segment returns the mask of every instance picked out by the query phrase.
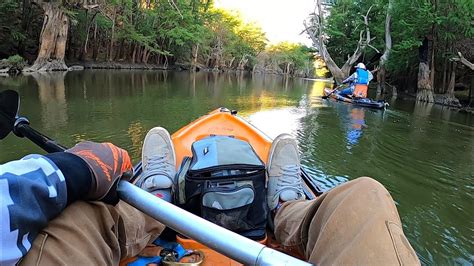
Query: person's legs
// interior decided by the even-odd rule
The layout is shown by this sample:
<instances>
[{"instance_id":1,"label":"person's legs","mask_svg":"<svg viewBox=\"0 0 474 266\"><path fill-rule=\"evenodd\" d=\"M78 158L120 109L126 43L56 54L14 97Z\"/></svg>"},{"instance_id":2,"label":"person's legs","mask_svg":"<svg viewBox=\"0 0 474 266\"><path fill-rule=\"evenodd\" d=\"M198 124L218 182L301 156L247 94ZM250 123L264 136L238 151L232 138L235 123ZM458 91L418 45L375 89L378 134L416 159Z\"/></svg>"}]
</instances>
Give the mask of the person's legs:
<instances>
[{"instance_id":1,"label":"person's legs","mask_svg":"<svg viewBox=\"0 0 474 266\"><path fill-rule=\"evenodd\" d=\"M352 85L350 85L350 86L340 91L338 94L342 96L349 96L353 94L354 90L354 86Z\"/></svg>"},{"instance_id":2,"label":"person's legs","mask_svg":"<svg viewBox=\"0 0 474 266\"><path fill-rule=\"evenodd\" d=\"M31 249L21 261L21 265L118 265L121 259L136 256L148 244L154 241L164 229L165 226L139 211L121 200L116 207L99 202L88 202L78 201L69 206L41 232L34 241Z\"/></svg>"},{"instance_id":3,"label":"person's legs","mask_svg":"<svg viewBox=\"0 0 474 266\"><path fill-rule=\"evenodd\" d=\"M176 157L173 144L170 135L166 129L159 127L155 127L148 132L145 138L142 150L142 166L143 172L141 177L136 184L152 194L170 202L171 200L171 189L174 181L176 170Z\"/></svg>"},{"instance_id":4,"label":"person's legs","mask_svg":"<svg viewBox=\"0 0 474 266\"><path fill-rule=\"evenodd\" d=\"M107 205L99 202L76 202L67 207L59 216L48 224L34 241L31 249L23 259L21 263L25 265L41 264L46 265L118 265L121 259L137 256L145 247L156 239L163 230L165 226L124 202L120 201L116 206ZM170 200L170 193L175 171L175 157L173 145L169 134L165 129L156 127L150 130L145 138L142 151L143 171L136 185L159 197Z\"/></svg>"},{"instance_id":5,"label":"person's legs","mask_svg":"<svg viewBox=\"0 0 474 266\"><path fill-rule=\"evenodd\" d=\"M298 252L311 262L320 265L342 265L346 264L369 265L419 265L419 260L403 232L401 222L397 210L389 193L380 183L370 178L362 177L341 185L324 194L315 200L286 202L277 212L275 218L275 237L281 242L285 249Z\"/></svg>"},{"instance_id":6,"label":"person's legs","mask_svg":"<svg viewBox=\"0 0 474 266\"><path fill-rule=\"evenodd\" d=\"M273 210L279 206L281 202L293 200L304 199L305 197L302 186L301 173L301 168L297 145L295 139L288 134L281 134L274 139L270 150L267 165L268 179L267 202L270 210Z\"/></svg>"},{"instance_id":7,"label":"person's legs","mask_svg":"<svg viewBox=\"0 0 474 266\"><path fill-rule=\"evenodd\" d=\"M309 201L300 196L303 192L301 185L301 173L295 169L300 167L297 143L290 135L285 134L277 137L272 144L268 164L268 195L269 207L275 213L274 226L275 238L281 243L285 250L313 263L325 265L342 264L359 264L368 265L419 264L419 260L404 234L398 212L388 191L378 182L365 176L338 186L314 200Z\"/></svg>"}]
</instances>

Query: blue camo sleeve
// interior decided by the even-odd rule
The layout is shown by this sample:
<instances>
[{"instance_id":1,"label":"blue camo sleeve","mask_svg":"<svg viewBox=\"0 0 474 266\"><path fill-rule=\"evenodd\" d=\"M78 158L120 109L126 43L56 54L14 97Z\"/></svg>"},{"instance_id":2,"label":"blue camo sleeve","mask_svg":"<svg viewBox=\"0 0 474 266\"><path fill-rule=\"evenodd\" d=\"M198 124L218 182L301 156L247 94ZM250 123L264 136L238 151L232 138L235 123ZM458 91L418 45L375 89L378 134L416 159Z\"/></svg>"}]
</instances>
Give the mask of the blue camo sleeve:
<instances>
[{"instance_id":1,"label":"blue camo sleeve","mask_svg":"<svg viewBox=\"0 0 474 266\"><path fill-rule=\"evenodd\" d=\"M345 79L342 83L346 83L354 81L356 78L357 80L357 74L355 71L352 75Z\"/></svg>"},{"instance_id":2,"label":"blue camo sleeve","mask_svg":"<svg viewBox=\"0 0 474 266\"><path fill-rule=\"evenodd\" d=\"M33 241L37 235L47 224L51 220L59 214L67 206L67 188L65 178L63 174L59 169L56 164L46 157L39 155L29 155L20 160L7 163L0 166L0 265L14 265L21 257L25 255L30 248Z\"/></svg>"}]
</instances>

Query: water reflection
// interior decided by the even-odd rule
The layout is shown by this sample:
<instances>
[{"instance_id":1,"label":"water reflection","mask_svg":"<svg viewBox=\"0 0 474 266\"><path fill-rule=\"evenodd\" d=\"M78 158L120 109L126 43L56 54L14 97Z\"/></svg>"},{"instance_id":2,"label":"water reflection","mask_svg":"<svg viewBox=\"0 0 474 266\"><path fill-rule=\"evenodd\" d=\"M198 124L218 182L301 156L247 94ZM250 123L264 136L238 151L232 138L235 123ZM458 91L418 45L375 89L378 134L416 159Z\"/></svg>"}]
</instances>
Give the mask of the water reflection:
<instances>
[{"instance_id":1,"label":"water reflection","mask_svg":"<svg viewBox=\"0 0 474 266\"><path fill-rule=\"evenodd\" d=\"M350 123L348 123L348 127L346 136L347 142L347 149L349 150L351 149L353 145L357 144L362 135L362 129L368 126L365 123L365 108L361 108L353 107L350 111Z\"/></svg>"},{"instance_id":2,"label":"water reflection","mask_svg":"<svg viewBox=\"0 0 474 266\"><path fill-rule=\"evenodd\" d=\"M66 98L65 85L64 79L65 81L66 72L51 72L47 73L33 73L29 74L34 78L38 86L38 97L42 108L41 117L44 126L48 128L54 128L58 126L66 124L68 119Z\"/></svg>"},{"instance_id":3,"label":"water reflection","mask_svg":"<svg viewBox=\"0 0 474 266\"><path fill-rule=\"evenodd\" d=\"M28 77L0 78L1 88L18 90L22 98L22 114L28 116L34 127L69 147L80 140L109 141L127 149L136 163L140 158L142 141L147 131L156 126L162 126L173 132L198 117L216 108L223 106L236 110L263 131L272 137L285 132L295 136L300 147L303 163L310 174L326 189L360 176L372 176L386 186L396 201L406 234L417 252L429 263L448 264L472 262L472 204L474 197L472 181L474 176L474 139L473 116L450 111L435 105L419 104L399 98L391 101L391 107L386 112L359 108L343 103L321 99L323 89L332 84L268 75L247 75L150 71L81 71ZM29 153L42 151L26 140L10 136L0 143L0 163L18 158Z\"/></svg>"}]
</instances>

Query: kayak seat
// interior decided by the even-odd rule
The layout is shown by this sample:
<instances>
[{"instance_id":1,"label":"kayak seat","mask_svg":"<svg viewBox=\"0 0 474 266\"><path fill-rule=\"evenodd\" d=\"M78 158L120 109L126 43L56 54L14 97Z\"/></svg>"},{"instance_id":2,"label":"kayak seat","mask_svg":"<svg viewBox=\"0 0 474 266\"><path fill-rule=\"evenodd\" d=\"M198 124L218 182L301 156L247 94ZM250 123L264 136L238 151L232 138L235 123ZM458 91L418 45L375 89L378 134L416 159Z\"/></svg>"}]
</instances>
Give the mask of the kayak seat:
<instances>
[{"instance_id":1,"label":"kayak seat","mask_svg":"<svg viewBox=\"0 0 474 266\"><path fill-rule=\"evenodd\" d=\"M367 94L368 86L363 84L356 84L355 87L353 95L353 97L362 98L367 98Z\"/></svg>"}]
</instances>

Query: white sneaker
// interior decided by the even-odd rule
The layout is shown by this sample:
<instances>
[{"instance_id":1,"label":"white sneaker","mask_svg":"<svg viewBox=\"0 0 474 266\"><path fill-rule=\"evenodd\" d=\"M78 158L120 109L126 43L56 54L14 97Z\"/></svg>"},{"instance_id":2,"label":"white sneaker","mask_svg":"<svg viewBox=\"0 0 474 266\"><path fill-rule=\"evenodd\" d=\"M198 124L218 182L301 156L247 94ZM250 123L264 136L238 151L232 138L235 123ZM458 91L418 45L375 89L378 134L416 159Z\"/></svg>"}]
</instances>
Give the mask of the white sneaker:
<instances>
[{"instance_id":1,"label":"white sneaker","mask_svg":"<svg viewBox=\"0 0 474 266\"><path fill-rule=\"evenodd\" d=\"M268 183L267 200L270 210L274 210L278 205L279 202L284 202L294 200L305 199L305 196L302 185L301 170L300 160L296 141L288 134L282 134L275 138L271 147L267 165L268 179Z\"/></svg>"},{"instance_id":2,"label":"white sneaker","mask_svg":"<svg viewBox=\"0 0 474 266\"><path fill-rule=\"evenodd\" d=\"M142 175L137 185L143 189L166 200L171 201L171 187L172 187L176 172L176 158L172 141L170 135L166 129L159 127L155 127L148 132L144 140L142 152Z\"/></svg>"}]
</instances>

